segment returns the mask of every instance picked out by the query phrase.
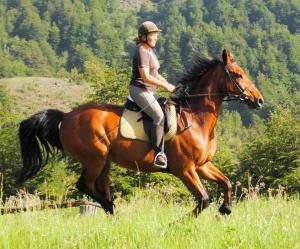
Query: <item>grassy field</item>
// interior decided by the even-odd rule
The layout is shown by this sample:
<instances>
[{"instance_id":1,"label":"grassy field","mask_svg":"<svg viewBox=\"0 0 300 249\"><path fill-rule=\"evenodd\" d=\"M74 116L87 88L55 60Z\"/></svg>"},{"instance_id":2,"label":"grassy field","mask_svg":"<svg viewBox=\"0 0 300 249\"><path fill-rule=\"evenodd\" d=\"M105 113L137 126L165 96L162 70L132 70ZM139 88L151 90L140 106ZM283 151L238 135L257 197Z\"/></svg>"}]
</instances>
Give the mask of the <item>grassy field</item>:
<instances>
[{"instance_id":1,"label":"grassy field","mask_svg":"<svg viewBox=\"0 0 300 249\"><path fill-rule=\"evenodd\" d=\"M217 211L217 205L213 204L196 219L190 217L180 220L187 213L191 210L193 205L193 201L180 203L172 201L165 201L153 191L139 192L128 201L117 199L115 216L108 216L99 208L95 216L80 216L78 207L62 210L48 210L15 214L8 214L0 216L0 248L10 249L29 248L116 248L214 248L262 248L275 249L300 248L300 199L294 198L286 200L281 197L271 198L253 198L237 203L234 207L232 215L222 218Z\"/></svg>"},{"instance_id":2,"label":"grassy field","mask_svg":"<svg viewBox=\"0 0 300 249\"><path fill-rule=\"evenodd\" d=\"M6 87L9 91L11 95L15 97L16 101L16 105L20 113L28 114L28 113L32 114L42 110L56 108L65 111L69 111L74 107L87 101L87 96L91 93L91 89L89 88L88 84L83 82L79 84L68 79L51 78L43 77L15 77L17 78L0 79L0 86Z\"/></svg>"}]
</instances>

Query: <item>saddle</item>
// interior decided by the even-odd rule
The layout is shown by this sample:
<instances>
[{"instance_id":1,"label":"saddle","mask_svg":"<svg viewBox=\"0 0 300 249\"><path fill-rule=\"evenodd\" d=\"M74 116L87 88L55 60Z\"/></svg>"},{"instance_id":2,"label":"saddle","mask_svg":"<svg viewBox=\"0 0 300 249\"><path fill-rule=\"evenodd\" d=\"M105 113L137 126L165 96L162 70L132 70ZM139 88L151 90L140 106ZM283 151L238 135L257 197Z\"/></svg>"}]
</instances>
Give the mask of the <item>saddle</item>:
<instances>
[{"instance_id":1,"label":"saddle","mask_svg":"<svg viewBox=\"0 0 300 249\"><path fill-rule=\"evenodd\" d=\"M153 123L152 119L144 112L140 110L142 109L128 96L126 102L124 106L124 110L121 118L120 131L121 135L126 138L137 139L146 141L150 141L150 137L151 127ZM166 99L161 97L158 101L164 113L165 119L164 125L165 137L165 141L169 140L176 134L177 128L175 102Z\"/></svg>"}]
</instances>

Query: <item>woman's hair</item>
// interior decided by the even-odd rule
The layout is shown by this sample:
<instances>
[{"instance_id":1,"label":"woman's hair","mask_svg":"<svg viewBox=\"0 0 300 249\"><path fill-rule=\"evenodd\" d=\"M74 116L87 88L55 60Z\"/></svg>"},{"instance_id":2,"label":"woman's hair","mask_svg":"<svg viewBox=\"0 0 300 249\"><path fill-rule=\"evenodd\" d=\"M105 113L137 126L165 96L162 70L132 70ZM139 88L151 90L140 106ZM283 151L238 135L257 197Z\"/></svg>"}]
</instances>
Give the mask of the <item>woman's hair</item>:
<instances>
[{"instance_id":1,"label":"woman's hair","mask_svg":"<svg viewBox=\"0 0 300 249\"><path fill-rule=\"evenodd\" d=\"M135 41L136 45L139 45L141 43L146 43L147 41L147 39L145 35L138 35L138 37L134 38L134 43Z\"/></svg>"}]
</instances>

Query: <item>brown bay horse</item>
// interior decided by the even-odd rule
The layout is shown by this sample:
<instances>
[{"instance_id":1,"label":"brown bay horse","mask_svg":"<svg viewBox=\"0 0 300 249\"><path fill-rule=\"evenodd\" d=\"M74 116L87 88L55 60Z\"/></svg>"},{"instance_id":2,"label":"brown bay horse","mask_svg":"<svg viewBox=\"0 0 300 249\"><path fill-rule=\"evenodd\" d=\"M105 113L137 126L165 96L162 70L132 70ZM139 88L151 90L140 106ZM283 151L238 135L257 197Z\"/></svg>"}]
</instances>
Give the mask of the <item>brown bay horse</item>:
<instances>
[{"instance_id":1,"label":"brown bay horse","mask_svg":"<svg viewBox=\"0 0 300 249\"><path fill-rule=\"evenodd\" d=\"M57 110L47 110L40 112L21 122L19 132L23 164L20 179L25 180L35 175L45 163L54 148L66 151L72 157L80 162L82 166L82 173L76 185L79 190L87 194L100 203L106 212L113 213L113 202L110 191L110 163L114 162L129 169L147 172L156 172L163 171L152 166L154 152L149 143L138 140L133 140L121 137L118 127L123 110L122 106L103 104L85 104L68 113L64 113ZM216 139L214 133L214 129L217 122L222 102L226 96L246 103L249 108L262 108L263 98L260 92L250 80L241 67L235 63L232 53L223 50L222 60L218 59L211 60L199 57L191 68L183 77L178 92L178 97L174 100L181 106L177 121L179 129L175 137L165 143L165 152L168 158L168 166L167 171L180 179L194 196L198 204L192 213L198 215L202 209L209 205L209 197L200 179L201 178L216 182L224 188L224 201L219 210L222 214L229 214L231 210L231 199L232 187L228 178L210 162L216 150ZM42 151L46 152L47 157L44 161Z\"/></svg>"}]
</instances>

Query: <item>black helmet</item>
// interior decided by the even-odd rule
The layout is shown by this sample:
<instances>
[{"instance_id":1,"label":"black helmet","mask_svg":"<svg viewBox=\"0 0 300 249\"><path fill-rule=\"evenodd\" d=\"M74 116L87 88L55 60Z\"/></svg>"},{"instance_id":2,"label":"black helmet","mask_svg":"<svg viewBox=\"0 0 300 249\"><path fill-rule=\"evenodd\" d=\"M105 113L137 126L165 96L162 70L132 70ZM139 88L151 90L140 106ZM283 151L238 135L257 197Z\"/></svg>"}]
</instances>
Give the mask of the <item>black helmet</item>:
<instances>
[{"instance_id":1,"label":"black helmet","mask_svg":"<svg viewBox=\"0 0 300 249\"><path fill-rule=\"evenodd\" d=\"M138 30L138 34L139 36L146 35L151 32L159 32L163 31L159 29L156 25L156 24L150 21L146 21L142 23Z\"/></svg>"}]
</instances>

